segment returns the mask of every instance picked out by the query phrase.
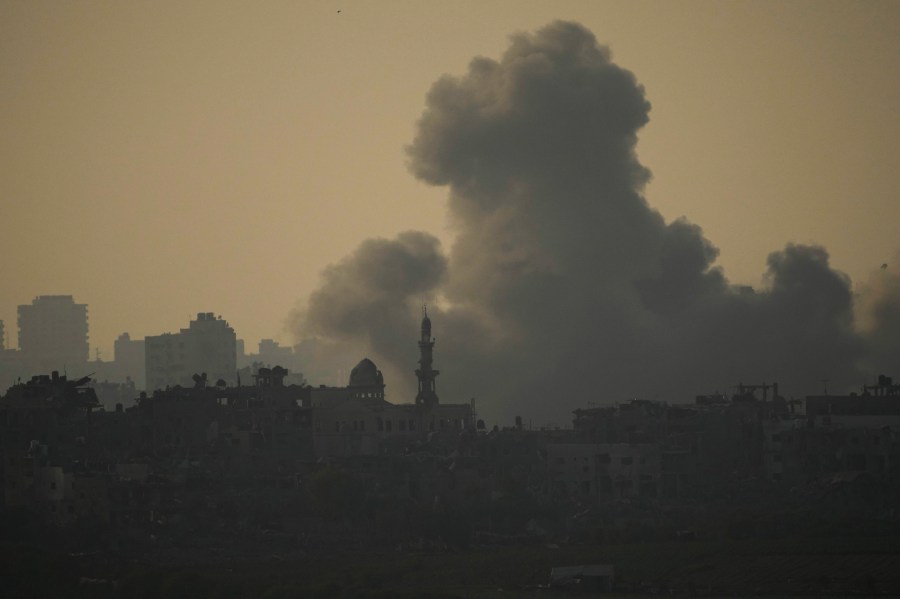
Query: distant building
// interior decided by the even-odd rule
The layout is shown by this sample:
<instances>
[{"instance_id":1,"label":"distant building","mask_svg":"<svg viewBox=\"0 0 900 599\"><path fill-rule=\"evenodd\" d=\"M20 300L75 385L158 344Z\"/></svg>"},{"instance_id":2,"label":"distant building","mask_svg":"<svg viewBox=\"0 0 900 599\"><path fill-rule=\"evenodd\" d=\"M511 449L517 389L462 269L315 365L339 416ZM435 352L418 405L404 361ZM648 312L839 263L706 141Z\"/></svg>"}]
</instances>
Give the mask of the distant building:
<instances>
[{"instance_id":1,"label":"distant building","mask_svg":"<svg viewBox=\"0 0 900 599\"><path fill-rule=\"evenodd\" d=\"M430 433L461 431L474 425L472 404L439 404L435 388L435 378L439 371L432 369L432 350L435 342L431 337L431 321L423 310L420 342L420 368L415 371L419 382L419 389L414 403L394 404L386 400L383 374L370 359L364 358L352 370L346 387L316 387L309 389L314 415L315 442L317 455L325 456L374 455L385 450L386 444L399 438L412 439L425 437Z\"/></svg>"},{"instance_id":2,"label":"distant building","mask_svg":"<svg viewBox=\"0 0 900 599\"><path fill-rule=\"evenodd\" d=\"M5 349L0 351L0 389L5 389L13 385L19 379L28 374L25 370L21 357L21 352L14 349Z\"/></svg>"},{"instance_id":3,"label":"distant building","mask_svg":"<svg viewBox=\"0 0 900 599\"><path fill-rule=\"evenodd\" d=\"M111 382L108 380L102 380L93 379L90 386L95 392L101 406L106 410L113 411L120 407L125 408L132 407L136 402L139 392L133 380L128 379L124 382Z\"/></svg>"},{"instance_id":4,"label":"distant building","mask_svg":"<svg viewBox=\"0 0 900 599\"><path fill-rule=\"evenodd\" d=\"M594 444L590 443L555 443L547 445L547 457L549 481L553 492L558 496L578 496L586 500L620 499L639 496L655 498L660 494L662 478L662 451L657 445L633 443Z\"/></svg>"},{"instance_id":5,"label":"distant building","mask_svg":"<svg viewBox=\"0 0 900 599\"><path fill-rule=\"evenodd\" d=\"M863 473L880 480L895 478L900 474L900 444L897 439L900 426L900 385L895 384L891 377L880 375L876 384L864 386L861 394L807 396L804 401L805 417L793 420L794 427L766 430L767 456L767 475L774 480L796 485L819 478Z\"/></svg>"},{"instance_id":6,"label":"distant building","mask_svg":"<svg viewBox=\"0 0 900 599\"><path fill-rule=\"evenodd\" d=\"M281 347L278 342L271 339L262 339L259 343L259 348L258 359L266 363L279 364L288 364L292 365L294 353L292 347Z\"/></svg>"},{"instance_id":7,"label":"distant building","mask_svg":"<svg viewBox=\"0 0 900 599\"><path fill-rule=\"evenodd\" d=\"M0 399L0 448L21 450L33 442L65 439L71 441L88 434L90 421L89 412L100 406L93 389L88 386L89 376L73 381L55 371L50 375L36 375L26 382L11 386Z\"/></svg>"},{"instance_id":8,"label":"distant building","mask_svg":"<svg viewBox=\"0 0 900 599\"><path fill-rule=\"evenodd\" d=\"M216 384L221 380L227 385L236 385L236 334L225 320L210 313L198 313L196 320L191 321L189 327L175 334L167 334L145 337L145 365L146 387L148 391L174 386L190 387L194 385L193 375L205 373L212 384Z\"/></svg>"},{"instance_id":9,"label":"distant building","mask_svg":"<svg viewBox=\"0 0 900 599\"><path fill-rule=\"evenodd\" d=\"M122 376L131 379L139 389L145 389L145 373L146 363L145 340L141 339L131 339L129 333L125 332L120 335L114 343L114 358L117 372Z\"/></svg>"},{"instance_id":10,"label":"distant building","mask_svg":"<svg viewBox=\"0 0 900 599\"><path fill-rule=\"evenodd\" d=\"M22 353L22 359L27 368L34 372L63 371L84 365L89 359L88 327L87 304L75 304L72 295L45 295L36 297L31 304L18 306L19 347Z\"/></svg>"},{"instance_id":11,"label":"distant building","mask_svg":"<svg viewBox=\"0 0 900 599\"><path fill-rule=\"evenodd\" d=\"M280 366L288 369L290 373L287 377L288 384L305 384L300 356L295 352L293 347L287 346L281 346L278 342L271 339L261 339L258 345L258 353L245 354L245 344L244 340L237 339L237 363L243 378L248 372L251 374L260 368Z\"/></svg>"},{"instance_id":12,"label":"distant building","mask_svg":"<svg viewBox=\"0 0 900 599\"><path fill-rule=\"evenodd\" d=\"M840 395L808 396L805 400L805 409L806 417L811 428L880 428L885 426L900 427L900 385L894 384L892 377L880 375L877 384L864 386L862 394Z\"/></svg>"},{"instance_id":13,"label":"distant building","mask_svg":"<svg viewBox=\"0 0 900 599\"><path fill-rule=\"evenodd\" d=\"M12 385L17 377L21 375L21 365L20 352L10 349L6 349L4 322L0 319L0 389L4 389Z\"/></svg>"}]
</instances>

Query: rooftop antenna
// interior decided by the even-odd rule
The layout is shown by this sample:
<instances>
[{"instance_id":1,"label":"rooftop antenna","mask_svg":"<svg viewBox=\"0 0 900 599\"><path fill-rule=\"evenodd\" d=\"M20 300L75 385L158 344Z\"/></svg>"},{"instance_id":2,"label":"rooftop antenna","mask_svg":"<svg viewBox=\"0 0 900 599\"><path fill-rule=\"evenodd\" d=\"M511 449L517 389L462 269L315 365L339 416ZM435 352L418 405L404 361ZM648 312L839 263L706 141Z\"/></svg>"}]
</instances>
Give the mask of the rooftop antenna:
<instances>
[{"instance_id":1,"label":"rooftop antenna","mask_svg":"<svg viewBox=\"0 0 900 599\"><path fill-rule=\"evenodd\" d=\"M829 382L829 379L822 379L821 381L823 384L823 392L825 396L829 396L828 395L827 383Z\"/></svg>"}]
</instances>

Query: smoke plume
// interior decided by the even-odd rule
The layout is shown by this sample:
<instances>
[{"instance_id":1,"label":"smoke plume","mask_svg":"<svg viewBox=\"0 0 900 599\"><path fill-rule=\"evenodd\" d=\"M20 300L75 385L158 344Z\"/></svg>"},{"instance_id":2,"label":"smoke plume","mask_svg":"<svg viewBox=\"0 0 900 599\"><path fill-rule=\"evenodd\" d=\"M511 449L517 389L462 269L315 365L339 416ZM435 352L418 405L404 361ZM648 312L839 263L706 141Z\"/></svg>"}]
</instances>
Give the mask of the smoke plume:
<instances>
[{"instance_id":1,"label":"smoke plume","mask_svg":"<svg viewBox=\"0 0 900 599\"><path fill-rule=\"evenodd\" d=\"M898 252L891 263L886 263L879 269L873 272L862 286L858 301L861 317L860 327L865 336L867 350L864 364L871 383L875 374L881 373L900 377L900 299L900 272L897 268L900 264L900 252Z\"/></svg>"},{"instance_id":2,"label":"smoke plume","mask_svg":"<svg viewBox=\"0 0 900 599\"><path fill-rule=\"evenodd\" d=\"M780 382L782 391L799 396L819 389L823 378L856 386L865 349L863 338L855 331L851 280L830 267L828 253L821 247L790 245L768 257L765 289L732 286L715 262L718 252L699 226L682 219L667 223L642 195L650 174L634 154L638 131L648 122L650 105L634 75L611 61L610 52L586 29L576 23L556 22L532 34L516 34L500 61L476 57L462 77L442 76L431 88L408 155L410 173L429 184L446 186L455 241L445 258L436 239L424 233L406 233L394 240L368 240L352 255L324 272L322 284L293 316L298 338L312 335L354 345L383 367L395 403L413 399L419 304L427 300L436 338L435 365L443 371L437 386L442 402L461 402L475 396L481 415L508 423L517 413L538 423L568 424L571 409L636 396L678 402L743 382ZM881 314L897 326L897 286Z\"/></svg>"}]
</instances>

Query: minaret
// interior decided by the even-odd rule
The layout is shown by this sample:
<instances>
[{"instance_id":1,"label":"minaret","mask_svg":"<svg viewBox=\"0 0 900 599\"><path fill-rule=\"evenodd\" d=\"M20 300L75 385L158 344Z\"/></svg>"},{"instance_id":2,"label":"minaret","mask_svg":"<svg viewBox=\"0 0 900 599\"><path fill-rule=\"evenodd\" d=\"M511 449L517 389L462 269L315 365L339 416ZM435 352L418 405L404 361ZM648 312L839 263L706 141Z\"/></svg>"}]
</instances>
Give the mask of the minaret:
<instances>
[{"instance_id":1,"label":"minaret","mask_svg":"<svg viewBox=\"0 0 900 599\"><path fill-rule=\"evenodd\" d=\"M427 315L427 308L423 304L423 318L421 326L421 336L418 344L420 351L419 368L415 370L418 380L418 392L416 398L416 405L431 407L438 405L438 397L436 393L435 378L440 372L432 368L433 359L432 354L435 341L431 336L431 322Z\"/></svg>"}]
</instances>

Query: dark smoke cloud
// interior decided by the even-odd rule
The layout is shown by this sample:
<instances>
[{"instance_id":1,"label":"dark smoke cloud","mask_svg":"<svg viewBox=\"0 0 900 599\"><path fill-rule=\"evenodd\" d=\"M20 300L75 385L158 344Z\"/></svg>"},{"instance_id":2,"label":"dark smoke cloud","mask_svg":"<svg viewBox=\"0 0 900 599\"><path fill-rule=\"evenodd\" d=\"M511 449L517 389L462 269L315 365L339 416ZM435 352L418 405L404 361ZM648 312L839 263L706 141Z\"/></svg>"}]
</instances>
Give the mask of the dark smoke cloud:
<instances>
[{"instance_id":1,"label":"dark smoke cloud","mask_svg":"<svg viewBox=\"0 0 900 599\"><path fill-rule=\"evenodd\" d=\"M892 262L873 272L862 287L859 299L861 318L861 327L865 335L867 350L865 361L866 371L871 374L882 373L900 377L900 269L900 251L894 257Z\"/></svg>"},{"instance_id":2,"label":"dark smoke cloud","mask_svg":"<svg viewBox=\"0 0 900 599\"><path fill-rule=\"evenodd\" d=\"M435 351L441 401L459 402L476 395L482 415L507 422L517 413L540 422L569 423L571 409L636 395L676 402L742 382L780 381L782 390L798 395L819 390L822 378L855 386L860 376L856 366L866 351L853 323L853 298L849 278L831 268L825 249L791 244L769 256L765 290L732 286L715 263L718 251L698 226L680 218L668 224L641 194L651 175L635 156L636 132L647 123L650 106L634 76L611 61L610 54L585 27L557 21L533 34L517 34L500 61L477 57L462 77L443 76L432 88L408 154L410 171L424 182L449 186L449 209L456 236L448 258L443 257L435 239L410 232L393 241L365 241L353 255L325 272L323 284L296 316L299 332L361 344L382 367L392 365L401 380L387 381L407 397L392 396L393 401L411 400L419 302L437 297L441 303L429 308L438 341Z\"/></svg>"},{"instance_id":3,"label":"dark smoke cloud","mask_svg":"<svg viewBox=\"0 0 900 599\"><path fill-rule=\"evenodd\" d=\"M291 315L290 326L300 338L321 338L311 359L323 357L337 368L345 370L367 355L380 358L379 365L388 377L386 382L399 381L408 376L409 364L415 364L415 337L411 342L409 326L422 303L432 297L431 293L442 281L446 274L446 259L441 252L439 239L423 232L404 232L394 240L378 239L365 240L353 254L322 272L322 286L310 295L303 308ZM338 349L343 353L356 352L342 360L334 361ZM408 366L400 372L390 370L392 364ZM322 370L322 364L313 364L316 370Z\"/></svg>"}]
</instances>

